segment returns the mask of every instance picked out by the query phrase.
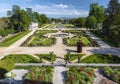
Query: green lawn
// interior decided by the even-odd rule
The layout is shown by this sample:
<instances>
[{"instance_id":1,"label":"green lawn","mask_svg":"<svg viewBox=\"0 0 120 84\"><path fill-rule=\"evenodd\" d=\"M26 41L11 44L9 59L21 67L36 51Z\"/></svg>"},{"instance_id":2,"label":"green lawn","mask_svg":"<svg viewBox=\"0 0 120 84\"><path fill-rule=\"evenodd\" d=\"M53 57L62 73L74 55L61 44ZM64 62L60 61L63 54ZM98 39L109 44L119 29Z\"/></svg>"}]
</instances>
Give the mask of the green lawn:
<instances>
[{"instance_id":1,"label":"green lawn","mask_svg":"<svg viewBox=\"0 0 120 84\"><path fill-rule=\"evenodd\" d=\"M67 38L63 39L66 40L66 45L71 46L76 46L76 44L79 40L83 40L82 41L84 45L89 45L90 47L91 44L89 40L84 36L83 35L80 39L79 37Z\"/></svg>"},{"instance_id":2,"label":"green lawn","mask_svg":"<svg viewBox=\"0 0 120 84\"><path fill-rule=\"evenodd\" d=\"M49 38L43 37L45 38L39 38L39 36L35 36L34 38L29 45L34 46L50 46L54 44L55 44L56 41L55 38Z\"/></svg>"},{"instance_id":3,"label":"green lawn","mask_svg":"<svg viewBox=\"0 0 120 84\"><path fill-rule=\"evenodd\" d=\"M77 59L80 58L86 54L69 54L71 55L66 54L65 56L64 54L64 58L67 62L68 59L68 61L72 61Z\"/></svg>"},{"instance_id":4,"label":"green lawn","mask_svg":"<svg viewBox=\"0 0 120 84\"><path fill-rule=\"evenodd\" d=\"M5 56L2 60L11 60L15 63L37 63L42 62L38 59L33 57L33 56L26 54L13 54Z\"/></svg>"},{"instance_id":5,"label":"green lawn","mask_svg":"<svg viewBox=\"0 0 120 84\"><path fill-rule=\"evenodd\" d=\"M51 54L35 54L41 59L43 59L47 61L51 62L56 60L56 55L55 54L49 55Z\"/></svg>"},{"instance_id":6,"label":"green lawn","mask_svg":"<svg viewBox=\"0 0 120 84\"><path fill-rule=\"evenodd\" d=\"M11 37L6 39L2 42L0 42L0 47L5 47L9 46L24 36L30 32L31 31L24 31L26 32L22 32Z\"/></svg>"},{"instance_id":7,"label":"green lawn","mask_svg":"<svg viewBox=\"0 0 120 84\"><path fill-rule=\"evenodd\" d=\"M120 63L120 57L114 55L110 55L98 54L95 54L91 55L85 58L80 61L82 63Z\"/></svg>"}]
</instances>

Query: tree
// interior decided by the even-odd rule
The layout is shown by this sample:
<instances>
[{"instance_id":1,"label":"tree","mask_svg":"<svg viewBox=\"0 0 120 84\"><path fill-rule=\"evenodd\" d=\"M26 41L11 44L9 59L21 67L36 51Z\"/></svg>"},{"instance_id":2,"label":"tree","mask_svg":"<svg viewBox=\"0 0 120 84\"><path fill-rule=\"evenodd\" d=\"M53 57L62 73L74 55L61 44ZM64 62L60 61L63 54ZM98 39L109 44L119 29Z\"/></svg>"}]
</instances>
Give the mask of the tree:
<instances>
[{"instance_id":1,"label":"tree","mask_svg":"<svg viewBox=\"0 0 120 84\"><path fill-rule=\"evenodd\" d=\"M86 19L87 18L83 18L79 17L81 18L76 19L75 24L76 26L81 27L85 27Z\"/></svg>"},{"instance_id":2,"label":"tree","mask_svg":"<svg viewBox=\"0 0 120 84\"><path fill-rule=\"evenodd\" d=\"M23 10L20 10L18 11L13 15L10 17L10 27L13 28L14 28L15 32L19 32L24 31L28 29L29 25L31 22L31 20L28 14Z\"/></svg>"},{"instance_id":3,"label":"tree","mask_svg":"<svg viewBox=\"0 0 120 84\"><path fill-rule=\"evenodd\" d=\"M34 22L38 22L38 20L33 11L32 12L32 8L26 8L26 12L27 12L33 23Z\"/></svg>"},{"instance_id":4,"label":"tree","mask_svg":"<svg viewBox=\"0 0 120 84\"><path fill-rule=\"evenodd\" d=\"M99 6L98 3L92 3L90 6L89 16L94 16L96 18L97 22L98 23L102 23L104 19L104 15L105 9L103 6Z\"/></svg>"},{"instance_id":5,"label":"tree","mask_svg":"<svg viewBox=\"0 0 120 84\"><path fill-rule=\"evenodd\" d=\"M93 16L89 16L86 21L86 24L87 28L91 29L95 29L97 21L95 17Z\"/></svg>"},{"instance_id":6,"label":"tree","mask_svg":"<svg viewBox=\"0 0 120 84\"><path fill-rule=\"evenodd\" d=\"M111 0L109 1L108 8L107 8L105 13L106 14L106 19L104 20L104 22L103 22L103 33L105 33L108 36L110 37L110 32L111 31L110 28L112 26L120 23L119 21L119 17L118 17L120 13L119 11L120 11L120 6L119 6L120 4L118 3L118 0ZM116 19L116 18L118 18ZM118 19L118 20L117 20Z\"/></svg>"},{"instance_id":7,"label":"tree","mask_svg":"<svg viewBox=\"0 0 120 84\"><path fill-rule=\"evenodd\" d=\"M34 12L34 14L39 24L39 27L43 26L42 25L42 20L38 12Z\"/></svg>"},{"instance_id":8,"label":"tree","mask_svg":"<svg viewBox=\"0 0 120 84\"><path fill-rule=\"evenodd\" d=\"M118 1L119 0L110 0L108 6L108 8L106 10L106 15L114 16L113 15L115 14L120 12L120 10L119 12L120 6L119 8L120 5Z\"/></svg>"},{"instance_id":9,"label":"tree","mask_svg":"<svg viewBox=\"0 0 120 84\"><path fill-rule=\"evenodd\" d=\"M46 16L45 14L41 14L40 16L42 20L43 25L44 24L49 22L49 20Z\"/></svg>"},{"instance_id":10,"label":"tree","mask_svg":"<svg viewBox=\"0 0 120 84\"><path fill-rule=\"evenodd\" d=\"M110 0L108 6L108 8L107 8L105 13L106 17L103 23L103 27L102 30L104 35L106 35L107 40L108 40L116 44L118 45L116 46L120 46L120 2L119 4L118 0Z\"/></svg>"},{"instance_id":11,"label":"tree","mask_svg":"<svg viewBox=\"0 0 120 84\"><path fill-rule=\"evenodd\" d=\"M0 28L7 28L8 26L9 19L5 17L1 18L0 19Z\"/></svg>"}]
</instances>

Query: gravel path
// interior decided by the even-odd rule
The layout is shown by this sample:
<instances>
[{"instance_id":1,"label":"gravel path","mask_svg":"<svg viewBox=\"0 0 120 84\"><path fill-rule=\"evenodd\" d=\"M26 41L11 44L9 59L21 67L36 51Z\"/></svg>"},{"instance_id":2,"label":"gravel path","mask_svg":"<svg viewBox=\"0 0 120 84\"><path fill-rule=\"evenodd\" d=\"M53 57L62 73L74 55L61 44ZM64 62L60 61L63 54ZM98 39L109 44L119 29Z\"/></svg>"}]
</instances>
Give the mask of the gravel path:
<instances>
[{"instance_id":1,"label":"gravel path","mask_svg":"<svg viewBox=\"0 0 120 84\"><path fill-rule=\"evenodd\" d=\"M56 66L55 68L54 66L54 71L53 84L64 84L65 80L66 72L66 68L61 66Z\"/></svg>"},{"instance_id":2,"label":"gravel path","mask_svg":"<svg viewBox=\"0 0 120 84\"><path fill-rule=\"evenodd\" d=\"M87 31L86 32L87 36L88 35L98 43L100 47L110 48L112 46L110 46L95 36L91 33Z\"/></svg>"},{"instance_id":3,"label":"gravel path","mask_svg":"<svg viewBox=\"0 0 120 84\"><path fill-rule=\"evenodd\" d=\"M98 70L99 69L94 70L96 71L96 78L94 82L92 83L95 84L118 84L114 82L101 75Z\"/></svg>"}]
</instances>

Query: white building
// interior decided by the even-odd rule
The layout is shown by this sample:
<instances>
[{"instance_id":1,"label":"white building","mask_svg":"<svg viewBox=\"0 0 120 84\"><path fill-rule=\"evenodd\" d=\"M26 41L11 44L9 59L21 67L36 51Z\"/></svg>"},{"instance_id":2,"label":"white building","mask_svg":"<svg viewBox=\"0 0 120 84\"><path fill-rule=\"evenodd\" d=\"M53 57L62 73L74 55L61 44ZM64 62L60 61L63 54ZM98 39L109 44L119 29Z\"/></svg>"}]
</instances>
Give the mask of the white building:
<instances>
[{"instance_id":1,"label":"white building","mask_svg":"<svg viewBox=\"0 0 120 84\"><path fill-rule=\"evenodd\" d=\"M37 30L38 28L38 23L36 23L32 22L29 27L29 30Z\"/></svg>"}]
</instances>

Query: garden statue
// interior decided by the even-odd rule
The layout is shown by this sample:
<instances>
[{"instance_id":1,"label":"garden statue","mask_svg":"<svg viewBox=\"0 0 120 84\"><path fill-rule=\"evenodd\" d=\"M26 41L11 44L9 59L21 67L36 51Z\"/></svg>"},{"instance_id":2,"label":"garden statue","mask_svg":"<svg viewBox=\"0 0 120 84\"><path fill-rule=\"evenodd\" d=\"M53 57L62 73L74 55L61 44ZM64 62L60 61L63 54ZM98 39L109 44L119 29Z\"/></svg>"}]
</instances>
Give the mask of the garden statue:
<instances>
[{"instance_id":1,"label":"garden statue","mask_svg":"<svg viewBox=\"0 0 120 84\"><path fill-rule=\"evenodd\" d=\"M82 52L82 48L83 44L82 41L79 40L77 43L77 52L80 53Z\"/></svg>"}]
</instances>

